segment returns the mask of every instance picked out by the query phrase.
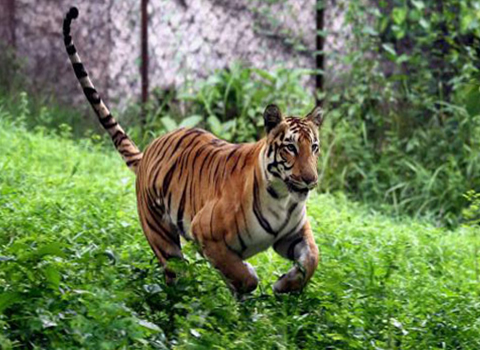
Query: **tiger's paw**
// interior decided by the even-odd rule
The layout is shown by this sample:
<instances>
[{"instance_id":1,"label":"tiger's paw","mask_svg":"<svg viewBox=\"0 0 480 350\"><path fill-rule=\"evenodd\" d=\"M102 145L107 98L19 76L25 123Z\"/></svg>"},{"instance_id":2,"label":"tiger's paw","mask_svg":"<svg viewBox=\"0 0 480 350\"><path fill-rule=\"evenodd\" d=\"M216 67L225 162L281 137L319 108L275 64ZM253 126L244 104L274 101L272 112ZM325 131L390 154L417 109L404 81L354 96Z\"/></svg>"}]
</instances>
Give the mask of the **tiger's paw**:
<instances>
[{"instance_id":1,"label":"tiger's paw","mask_svg":"<svg viewBox=\"0 0 480 350\"><path fill-rule=\"evenodd\" d=\"M242 262L247 268L249 273L244 276L243 275L243 279L234 281L230 281L228 284L232 292L238 300L242 300L246 296L250 294L257 288L259 280L254 268L247 262Z\"/></svg>"},{"instance_id":2,"label":"tiger's paw","mask_svg":"<svg viewBox=\"0 0 480 350\"><path fill-rule=\"evenodd\" d=\"M301 270L296 267L294 267L287 273L281 276L274 285L273 288L274 293L279 294L301 291L304 287L305 277Z\"/></svg>"},{"instance_id":3,"label":"tiger's paw","mask_svg":"<svg viewBox=\"0 0 480 350\"><path fill-rule=\"evenodd\" d=\"M165 268L164 271L165 281L167 285L172 286L176 284L177 280L177 274L173 271L171 269Z\"/></svg>"}]
</instances>

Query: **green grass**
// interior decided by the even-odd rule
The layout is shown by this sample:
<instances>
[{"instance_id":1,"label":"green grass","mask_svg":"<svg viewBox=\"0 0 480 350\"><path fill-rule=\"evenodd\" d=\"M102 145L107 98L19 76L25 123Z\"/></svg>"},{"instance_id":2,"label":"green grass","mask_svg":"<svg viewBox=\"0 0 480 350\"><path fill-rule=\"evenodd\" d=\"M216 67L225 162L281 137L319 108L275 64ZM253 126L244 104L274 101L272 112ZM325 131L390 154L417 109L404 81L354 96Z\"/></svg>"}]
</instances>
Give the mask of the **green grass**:
<instances>
[{"instance_id":1,"label":"green grass","mask_svg":"<svg viewBox=\"0 0 480 350\"><path fill-rule=\"evenodd\" d=\"M473 228L462 228L452 231L437 228L425 222L389 218L347 201L343 195L313 195L309 203L309 213L322 255L320 266L308 288L300 295L274 296L270 287L277 277L289 268L290 263L268 251L251 259L261 279L260 288L244 302L237 302L230 294L219 276L188 242L184 247L189 263L177 267L182 273L176 287L167 287L137 221L134 191L134 178L112 149L104 150L87 140L73 141L50 134L34 133L0 119L0 329L0 348L61 349L425 349L480 349L480 319L479 284L475 252L480 240Z\"/></svg>"}]
</instances>

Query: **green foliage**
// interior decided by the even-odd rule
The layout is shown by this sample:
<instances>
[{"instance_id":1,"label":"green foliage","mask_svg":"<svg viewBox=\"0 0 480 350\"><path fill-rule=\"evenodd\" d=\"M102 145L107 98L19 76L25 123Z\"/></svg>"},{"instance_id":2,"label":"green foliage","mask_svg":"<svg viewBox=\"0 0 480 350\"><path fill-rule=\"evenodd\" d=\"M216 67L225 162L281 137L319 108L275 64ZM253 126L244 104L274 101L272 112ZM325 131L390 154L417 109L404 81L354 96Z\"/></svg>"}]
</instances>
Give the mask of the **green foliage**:
<instances>
[{"instance_id":1,"label":"green foliage","mask_svg":"<svg viewBox=\"0 0 480 350\"><path fill-rule=\"evenodd\" d=\"M355 197L380 207L384 203L390 204L395 212L432 217L440 224L457 225L464 203L463 192L480 188L480 180L477 175L480 171L480 144L477 136L480 129L480 77L479 40L478 23L472 18L478 18L480 1L380 1L378 7L372 7L370 2L358 0L349 2L347 21L352 31L354 45L340 61L351 69L340 78L344 83L325 92L330 111L330 125L324 133L325 172L323 189L327 191L345 189ZM475 10L464 11L467 7Z\"/></svg>"},{"instance_id":2,"label":"green foliage","mask_svg":"<svg viewBox=\"0 0 480 350\"><path fill-rule=\"evenodd\" d=\"M353 0L346 5L345 27L352 34L344 55L327 57L327 62L334 62L333 67L326 67L338 78L322 93L327 111L327 121L322 132L322 154L320 160L320 192L346 191L350 197L391 213L431 218L438 225L456 226L461 220L461 213L466 204L463 194L472 189L480 192L480 142L477 136L480 132L480 1L391 0L377 2L377 7L367 0ZM288 115L305 115L314 104L312 93L304 87L313 72L293 69L279 69L271 73L234 63L229 69L219 71L204 80L195 81L171 91L154 90L144 119L139 105L133 105L126 111L116 114L121 124L128 129L133 139L143 148L155 137L180 126L200 126L231 142L248 142L256 140L263 135L262 114L267 103L278 103ZM50 98L27 95L24 88L25 79L20 76L21 61L9 50L0 51L0 99L5 110L15 117L15 123L25 125L29 129L50 130L77 138L86 136L96 141L108 139L93 117L85 118L69 109L61 108ZM93 128L103 136L94 135ZM327 6L319 0L318 6Z\"/></svg>"},{"instance_id":3,"label":"green foliage","mask_svg":"<svg viewBox=\"0 0 480 350\"><path fill-rule=\"evenodd\" d=\"M468 225L473 226L480 226L480 193L477 193L471 189L465 196L469 203L469 207L463 211L463 215Z\"/></svg>"},{"instance_id":4,"label":"green foliage","mask_svg":"<svg viewBox=\"0 0 480 350\"><path fill-rule=\"evenodd\" d=\"M95 349L354 349L478 349L480 345L478 282L475 277L476 255L472 254L471 247L479 243L480 237L472 235L468 227L447 231L419 221L394 220L349 203L343 195L313 195L308 204L309 214L322 255L320 266L308 288L301 295L274 296L271 291L272 284L291 264L270 250L251 259L261 278L260 288L242 303L232 297L219 276L189 242L183 246L188 262L174 264L180 275L176 287L167 286L139 226L135 208L134 177L110 147L106 152L88 138L74 141L43 130L28 133L22 125L12 125L0 111L0 233L0 343L2 348Z\"/></svg>"},{"instance_id":5,"label":"green foliage","mask_svg":"<svg viewBox=\"0 0 480 350\"><path fill-rule=\"evenodd\" d=\"M157 90L153 93L154 99L149 103L145 126L133 130L135 137L141 140L141 144L146 144L161 133L170 131L180 126L200 126L229 141L240 142L254 142L263 136L263 112L268 103L275 103L279 105L284 113L288 115L306 115L314 105L313 97L306 92L301 80L306 79L311 72L307 70L299 70L279 69L273 72L252 68L247 68L239 64L233 64L230 68L218 71L207 79L197 81L191 84L187 84L178 91L161 92ZM138 107L132 106L127 115L138 115Z\"/></svg>"}]
</instances>

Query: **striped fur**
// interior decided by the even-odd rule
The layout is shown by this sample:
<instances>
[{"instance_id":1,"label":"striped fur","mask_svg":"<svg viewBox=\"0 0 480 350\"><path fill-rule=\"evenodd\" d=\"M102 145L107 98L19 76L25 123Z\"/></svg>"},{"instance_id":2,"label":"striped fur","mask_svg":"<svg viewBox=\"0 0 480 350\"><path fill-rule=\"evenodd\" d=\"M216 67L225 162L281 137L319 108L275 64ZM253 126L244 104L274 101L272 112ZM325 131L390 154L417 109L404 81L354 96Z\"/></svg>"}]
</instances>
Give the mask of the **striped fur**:
<instances>
[{"instance_id":1,"label":"striped fur","mask_svg":"<svg viewBox=\"0 0 480 350\"><path fill-rule=\"evenodd\" d=\"M292 117L284 118L276 105L266 107L264 118L267 136L255 143L247 144L230 144L201 129L179 129L154 140L142 154L124 132L110 114L91 83L71 41L70 32L70 23L79 13L73 9L67 14L64 25L65 43L76 74L88 100L122 156L137 175L136 182L137 206L141 224L146 237L159 261L165 268L165 274L168 282L174 281L175 275L168 267L168 259L183 258L180 237L196 242L203 253L222 274L234 293L245 293L256 289L258 278L254 269L244 260L270 247L286 258L296 262L295 266L278 280L273 288L278 293L301 290L312 276L318 264L318 251L306 214L306 201L310 190L317 184L318 129L322 121L322 112L318 107L304 118Z\"/></svg>"},{"instance_id":2,"label":"striped fur","mask_svg":"<svg viewBox=\"0 0 480 350\"><path fill-rule=\"evenodd\" d=\"M63 34L65 46L70 60L76 76L85 95L88 101L91 105L97 116L101 124L107 131L111 137L115 147L119 152L129 168L135 172L142 157L142 153L124 131L114 118L100 96L92 83L84 66L78 54L70 33L71 22L78 17L78 10L73 7L67 13L63 23Z\"/></svg>"}]
</instances>

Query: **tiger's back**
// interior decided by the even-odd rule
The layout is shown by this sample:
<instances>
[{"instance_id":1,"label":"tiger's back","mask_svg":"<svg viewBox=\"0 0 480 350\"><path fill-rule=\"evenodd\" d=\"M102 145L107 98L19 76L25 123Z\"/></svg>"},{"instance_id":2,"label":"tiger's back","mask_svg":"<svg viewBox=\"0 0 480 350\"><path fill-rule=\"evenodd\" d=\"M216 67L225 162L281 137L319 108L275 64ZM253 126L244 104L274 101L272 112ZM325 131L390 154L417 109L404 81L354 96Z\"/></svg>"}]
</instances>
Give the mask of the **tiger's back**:
<instances>
[{"instance_id":1,"label":"tiger's back","mask_svg":"<svg viewBox=\"0 0 480 350\"><path fill-rule=\"evenodd\" d=\"M193 239L189 231L191 223L196 214L210 201L214 200L220 196L226 196L240 198L245 187L246 174L250 173L260 148L258 144L231 144L203 130L195 129L180 129L167 134L153 141L145 151L137 172L137 196L146 209L161 213L163 221L168 220L171 226L175 227L178 233L188 239Z\"/></svg>"}]
</instances>

